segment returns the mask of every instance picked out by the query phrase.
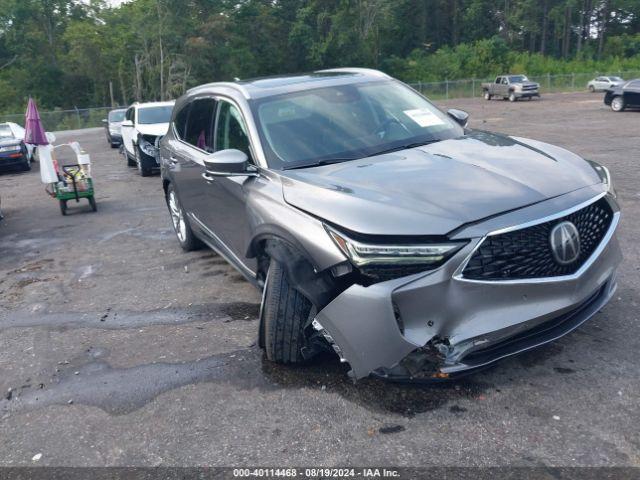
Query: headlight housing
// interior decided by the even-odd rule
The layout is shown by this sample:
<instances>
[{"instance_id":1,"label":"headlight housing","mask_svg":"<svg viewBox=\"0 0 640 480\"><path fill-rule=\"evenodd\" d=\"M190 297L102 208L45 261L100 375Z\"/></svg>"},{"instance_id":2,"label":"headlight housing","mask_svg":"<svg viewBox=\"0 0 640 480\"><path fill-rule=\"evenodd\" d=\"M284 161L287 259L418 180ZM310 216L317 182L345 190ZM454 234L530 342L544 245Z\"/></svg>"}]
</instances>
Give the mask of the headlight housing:
<instances>
[{"instance_id":1,"label":"headlight housing","mask_svg":"<svg viewBox=\"0 0 640 480\"><path fill-rule=\"evenodd\" d=\"M613 184L611 175L609 169L603 165L591 160L587 160L599 176L602 182L607 188L607 192L615 198L617 197Z\"/></svg>"},{"instance_id":2,"label":"headlight housing","mask_svg":"<svg viewBox=\"0 0 640 480\"><path fill-rule=\"evenodd\" d=\"M386 280L404 276L435 268L442 264L465 244L464 242L410 243L399 243L391 244L376 242L371 243L353 239L343 233L325 225L326 230L334 242L350 261L361 273L379 280Z\"/></svg>"},{"instance_id":3,"label":"headlight housing","mask_svg":"<svg viewBox=\"0 0 640 480\"><path fill-rule=\"evenodd\" d=\"M157 152L156 148L154 144L156 138L147 137L149 136L140 135L138 139L138 145L141 151L148 155L152 157L156 157L156 152Z\"/></svg>"}]
</instances>

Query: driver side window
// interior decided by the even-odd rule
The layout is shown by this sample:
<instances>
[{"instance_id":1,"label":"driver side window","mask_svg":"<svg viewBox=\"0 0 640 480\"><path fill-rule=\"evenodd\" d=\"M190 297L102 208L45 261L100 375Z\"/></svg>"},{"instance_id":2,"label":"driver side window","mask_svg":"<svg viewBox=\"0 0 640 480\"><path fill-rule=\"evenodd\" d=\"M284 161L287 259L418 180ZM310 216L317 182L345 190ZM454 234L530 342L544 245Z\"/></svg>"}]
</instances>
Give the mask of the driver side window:
<instances>
[{"instance_id":1,"label":"driver side window","mask_svg":"<svg viewBox=\"0 0 640 480\"><path fill-rule=\"evenodd\" d=\"M251 154L248 133L243 117L237 107L229 102L220 99L216 124L215 141L215 147L216 151L228 149L236 149L242 151L251 159Z\"/></svg>"}]
</instances>

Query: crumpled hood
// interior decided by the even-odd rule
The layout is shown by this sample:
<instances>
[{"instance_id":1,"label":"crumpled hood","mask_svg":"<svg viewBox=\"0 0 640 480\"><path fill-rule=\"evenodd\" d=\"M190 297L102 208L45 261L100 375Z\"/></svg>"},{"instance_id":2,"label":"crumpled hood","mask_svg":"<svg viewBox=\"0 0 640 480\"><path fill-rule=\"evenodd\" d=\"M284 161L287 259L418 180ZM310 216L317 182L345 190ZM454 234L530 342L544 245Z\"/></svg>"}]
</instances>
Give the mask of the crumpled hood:
<instances>
[{"instance_id":1,"label":"crumpled hood","mask_svg":"<svg viewBox=\"0 0 640 480\"><path fill-rule=\"evenodd\" d=\"M19 147L21 143L21 140L16 138L0 138L0 147L8 146L12 146L15 145Z\"/></svg>"},{"instance_id":2,"label":"crumpled hood","mask_svg":"<svg viewBox=\"0 0 640 480\"><path fill-rule=\"evenodd\" d=\"M422 147L331 165L282 172L283 194L286 202L298 208L346 229L364 234L379 235L443 235L464 224L532 204L600 182L600 178L590 165L575 154L561 148L533 140L475 131L463 137L443 141Z\"/></svg>"},{"instance_id":3,"label":"crumpled hood","mask_svg":"<svg viewBox=\"0 0 640 480\"><path fill-rule=\"evenodd\" d=\"M138 124L136 127L138 132L143 135L162 136L167 133L169 127L169 123L162 123L158 124Z\"/></svg>"}]
</instances>

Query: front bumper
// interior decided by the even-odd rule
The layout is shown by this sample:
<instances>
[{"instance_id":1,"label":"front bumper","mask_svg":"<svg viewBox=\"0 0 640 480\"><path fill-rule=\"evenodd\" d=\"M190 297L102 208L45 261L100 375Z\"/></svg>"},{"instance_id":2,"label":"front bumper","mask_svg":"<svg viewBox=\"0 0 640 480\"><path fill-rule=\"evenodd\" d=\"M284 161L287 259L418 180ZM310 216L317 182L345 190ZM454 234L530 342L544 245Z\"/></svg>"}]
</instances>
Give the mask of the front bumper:
<instances>
[{"instance_id":1,"label":"front bumper","mask_svg":"<svg viewBox=\"0 0 640 480\"><path fill-rule=\"evenodd\" d=\"M540 96L539 90L528 90L530 91L524 90L526 91L514 91L515 97L519 98L541 97Z\"/></svg>"},{"instance_id":2,"label":"front bumper","mask_svg":"<svg viewBox=\"0 0 640 480\"><path fill-rule=\"evenodd\" d=\"M19 165L23 165L27 160L25 156L25 153L21 151L15 152L0 152L0 168L7 168L14 167Z\"/></svg>"},{"instance_id":3,"label":"front bumper","mask_svg":"<svg viewBox=\"0 0 640 480\"><path fill-rule=\"evenodd\" d=\"M595 187L589 187L467 228L457 233L456 238L471 238L470 242L443 266L436 270L367 286L353 285L339 295L317 314L314 324L330 341L343 360L350 364L352 376L357 379L373 374L391 379L443 378L474 370L506 357L552 341L568 333L590 318L609 300L616 288L615 271L622 257L615 231L619 217L619 210L613 199L608 199L614 211L614 219L607 235L599 247L575 275L554 278L511 281L471 281L460 277L459 271L484 235L499 229L534 221L552 213L574 206L597 193Z\"/></svg>"}]
</instances>

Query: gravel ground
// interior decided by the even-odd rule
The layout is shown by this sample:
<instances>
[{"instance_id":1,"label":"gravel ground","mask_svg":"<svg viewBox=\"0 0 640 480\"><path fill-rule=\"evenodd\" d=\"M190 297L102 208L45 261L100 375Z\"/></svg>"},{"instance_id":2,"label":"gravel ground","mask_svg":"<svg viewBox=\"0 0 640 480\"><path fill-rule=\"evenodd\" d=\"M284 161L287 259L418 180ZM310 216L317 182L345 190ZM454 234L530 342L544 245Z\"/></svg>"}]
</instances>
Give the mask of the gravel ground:
<instances>
[{"instance_id":1,"label":"gravel ground","mask_svg":"<svg viewBox=\"0 0 640 480\"><path fill-rule=\"evenodd\" d=\"M99 212L91 214L87 202L70 206L71 216L61 217L56 201L45 195L37 171L0 175L0 192L5 217L0 230L0 465L100 466L105 465L384 465L547 466L640 465L640 341L638 322L640 212L639 208L640 116L638 112L613 113L601 103L601 95L577 94L545 95L541 101L511 103L473 99L446 102L446 106L469 110L472 126L552 142L609 166L624 210L619 234L625 255L619 274L619 290L608 306L577 331L548 346L501 363L464 381L429 387L386 384L373 379L351 384L342 365L329 355L302 369L270 365L255 345L260 294L218 256L208 250L184 254L174 238L158 178L140 178L106 142L101 129L58 134L58 141L78 140L92 157Z\"/></svg>"}]
</instances>

